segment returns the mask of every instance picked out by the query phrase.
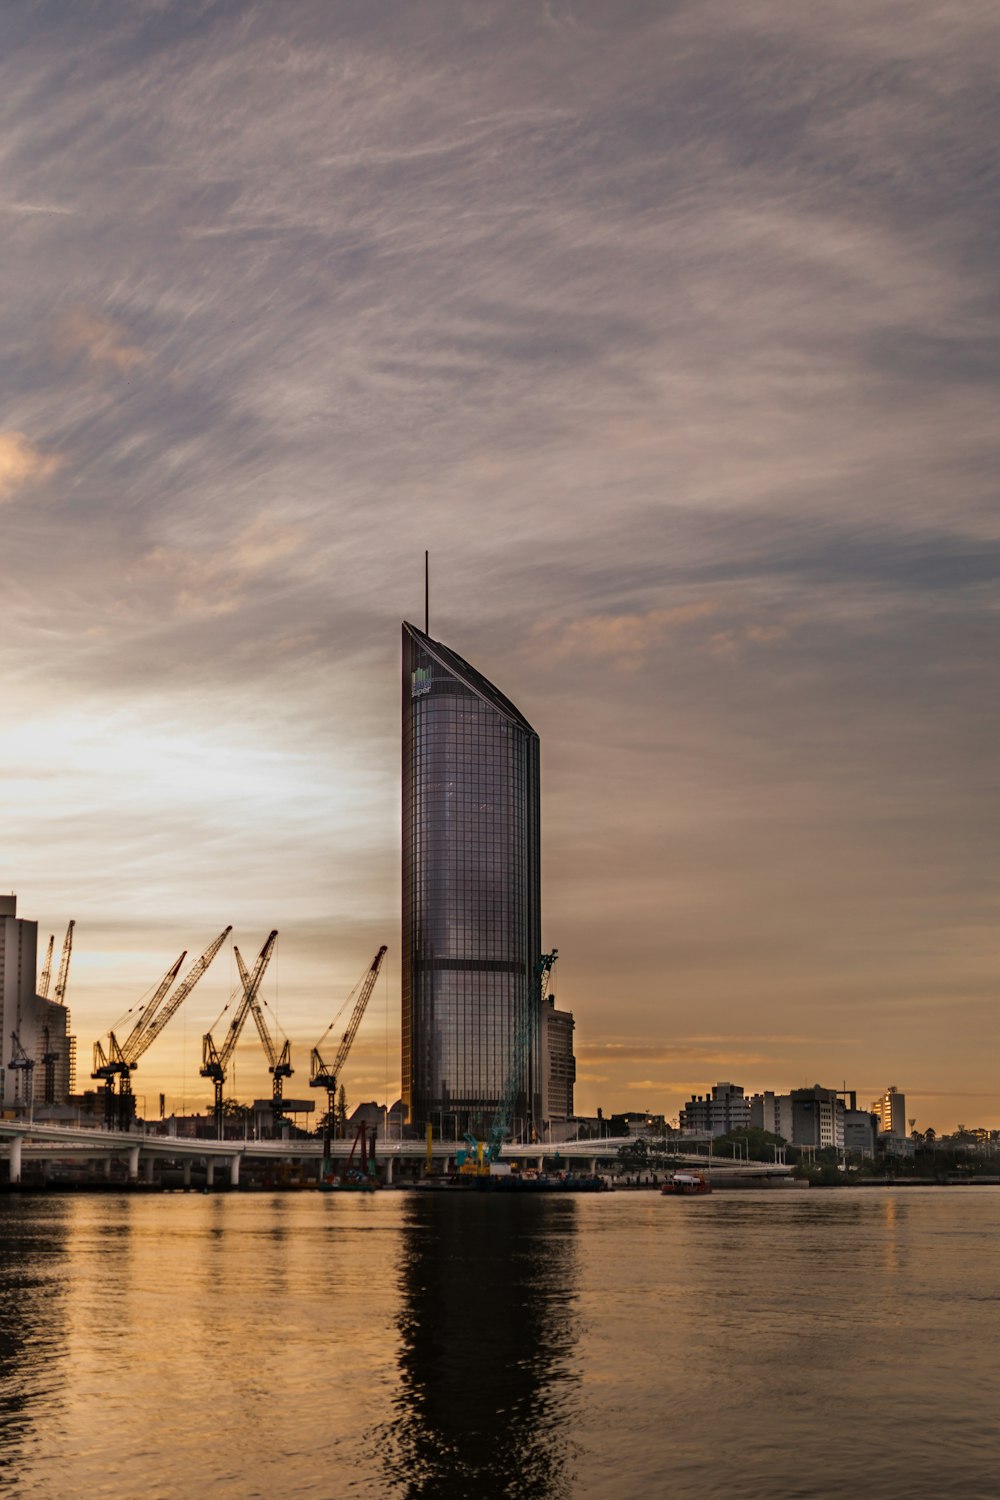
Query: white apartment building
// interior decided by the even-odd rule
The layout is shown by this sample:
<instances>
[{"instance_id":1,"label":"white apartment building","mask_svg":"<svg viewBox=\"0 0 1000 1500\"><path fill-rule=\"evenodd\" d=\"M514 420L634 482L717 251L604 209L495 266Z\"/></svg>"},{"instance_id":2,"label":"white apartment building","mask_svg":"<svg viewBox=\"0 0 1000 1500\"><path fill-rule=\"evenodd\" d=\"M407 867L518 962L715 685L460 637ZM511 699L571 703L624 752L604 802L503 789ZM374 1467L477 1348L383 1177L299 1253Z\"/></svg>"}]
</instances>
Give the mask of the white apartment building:
<instances>
[{"instance_id":1,"label":"white apartment building","mask_svg":"<svg viewBox=\"0 0 1000 1500\"><path fill-rule=\"evenodd\" d=\"M790 1094L779 1095L770 1090L750 1097L748 1101L751 1127L761 1129L789 1141L792 1137L792 1106Z\"/></svg>"},{"instance_id":2,"label":"white apartment building","mask_svg":"<svg viewBox=\"0 0 1000 1500\"><path fill-rule=\"evenodd\" d=\"M742 1087L728 1082L720 1082L712 1087L711 1093L703 1096L695 1095L685 1105L680 1113L679 1121L682 1132L710 1133L714 1138L734 1131L748 1128L750 1124L750 1108Z\"/></svg>"}]
</instances>

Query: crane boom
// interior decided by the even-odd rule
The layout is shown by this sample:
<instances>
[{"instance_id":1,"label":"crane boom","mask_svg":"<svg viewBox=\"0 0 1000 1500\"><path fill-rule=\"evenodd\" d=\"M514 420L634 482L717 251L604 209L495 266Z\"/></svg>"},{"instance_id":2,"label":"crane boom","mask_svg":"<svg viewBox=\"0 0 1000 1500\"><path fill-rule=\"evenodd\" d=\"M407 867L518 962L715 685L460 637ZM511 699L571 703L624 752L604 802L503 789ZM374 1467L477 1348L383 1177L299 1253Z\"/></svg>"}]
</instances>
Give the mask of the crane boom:
<instances>
[{"instance_id":1,"label":"crane boom","mask_svg":"<svg viewBox=\"0 0 1000 1500\"><path fill-rule=\"evenodd\" d=\"M185 949L172 966L167 970L153 994L140 1011L132 1029L123 1043L119 1044L114 1031L109 1033L109 1051L113 1060L124 1063L135 1047L144 1028L152 1019L160 1004L176 980L187 952Z\"/></svg>"},{"instance_id":2,"label":"crane boom","mask_svg":"<svg viewBox=\"0 0 1000 1500\"><path fill-rule=\"evenodd\" d=\"M333 1112L338 1078L348 1055L378 977L388 947L381 945L362 980L358 997L332 1066L326 1066L319 1050L332 1028L333 1022L311 1053L310 1086L326 1088L328 1104L325 1137L325 1158L329 1159Z\"/></svg>"},{"instance_id":3,"label":"crane boom","mask_svg":"<svg viewBox=\"0 0 1000 1500\"><path fill-rule=\"evenodd\" d=\"M221 1050L218 1054L219 1063L225 1069L234 1051L248 1013L254 1013L256 1018L256 996L272 954L278 934L274 929L266 940L252 970L249 974L238 948L235 944L234 951L243 990L243 994L237 1011L231 1023Z\"/></svg>"},{"instance_id":4,"label":"crane boom","mask_svg":"<svg viewBox=\"0 0 1000 1500\"><path fill-rule=\"evenodd\" d=\"M383 945L379 949L364 977L356 1003L346 1030L343 1036L330 1072L338 1077L349 1053L377 979L387 947ZM317 1046L313 1054L322 1066Z\"/></svg>"},{"instance_id":5,"label":"crane boom","mask_svg":"<svg viewBox=\"0 0 1000 1500\"><path fill-rule=\"evenodd\" d=\"M65 937L62 952L58 976L54 992L54 998L57 1003L64 1005L69 973L70 962L73 946L73 935L75 924L75 920L70 920Z\"/></svg>"},{"instance_id":6,"label":"crane boom","mask_svg":"<svg viewBox=\"0 0 1000 1500\"><path fill-rule=\"evenodd\" d=\"M252 982L238 949L234 946L234 950L240 975L253 1017L258 1034L272 1071L277 1062L278 1055L276 1047L267 1028L257 997L257 985L253 985L252 996L250 988Z\"/></svg>"},{"instance_id":7,"label":"crane boom","mask_svg":"<svg viewBox=\"0 0 1000 1500\"><path fill-rule=\"evenodd\" d=\"M54 933L49 937L44 964L39 978L37 994L42 998L48 998L51 976L54 947Z\"/></svg>"},{"instance_id":8,"label":"crane boom","mask_svg":"<svg viewBox=\"0 0 1000 1500\"><path fill-rule=\"evenodd\" d=\"M134 1041L130 1038L131 1047L122 1049L123 1058L130 1068L134 1066L201 978L222 946L232 929L230 924L217 937L191 967L184 979L144 1030Z\"/></svg>"}]
</instances>

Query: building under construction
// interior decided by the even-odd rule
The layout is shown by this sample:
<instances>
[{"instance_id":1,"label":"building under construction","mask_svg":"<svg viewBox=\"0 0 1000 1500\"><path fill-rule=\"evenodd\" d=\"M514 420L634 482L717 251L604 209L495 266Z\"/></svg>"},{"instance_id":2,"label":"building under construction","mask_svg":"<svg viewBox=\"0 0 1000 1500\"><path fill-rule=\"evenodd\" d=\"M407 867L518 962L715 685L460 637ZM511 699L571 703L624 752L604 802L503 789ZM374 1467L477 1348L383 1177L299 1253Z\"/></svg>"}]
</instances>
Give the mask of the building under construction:
<instances>
[{"instance_id":1,"label":"building under construction","mask_svg":"<svg viewBox=\"0 0 1000 1500\"><path fill-rule=\"evenodd\" d=\"M72 949L73 923L69 923L58 968L54 974L54 936L50 938L41 974L38 970L38 923L17 916L17 897L12 894L0 896L0 1107L6 1110L26 1110L37 1104L65 1104L75 1089L75 1038L70 1032L70 1014L65 1003Z\"/></svg>"}]
</instances>

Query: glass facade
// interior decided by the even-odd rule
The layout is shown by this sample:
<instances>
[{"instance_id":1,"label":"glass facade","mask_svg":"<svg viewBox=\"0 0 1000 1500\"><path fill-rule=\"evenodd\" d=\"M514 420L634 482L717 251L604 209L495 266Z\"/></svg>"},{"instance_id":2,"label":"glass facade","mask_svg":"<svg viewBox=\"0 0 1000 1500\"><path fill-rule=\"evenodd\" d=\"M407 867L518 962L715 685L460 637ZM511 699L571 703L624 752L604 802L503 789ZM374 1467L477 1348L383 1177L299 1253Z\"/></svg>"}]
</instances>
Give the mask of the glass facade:
<instances>
[{"instance_id":1,"label":"glass facade","mask_svg":"<svg viewBox=\"0 0 1000 1500\"><path fill-rule=\"evenodd\" d=\"M410 1124L446 1137L469 1131L482 1138L489 1129L511 1065L517 1027L531 996L540 947L539 802L539 737L510 701L458 655L408 623L403 625L402 681L403 891L402 1058L403 1096ZM515 1113L515 1132L540 1119L540 1047L536 1036Z\"/></svg>"}]
</instances>

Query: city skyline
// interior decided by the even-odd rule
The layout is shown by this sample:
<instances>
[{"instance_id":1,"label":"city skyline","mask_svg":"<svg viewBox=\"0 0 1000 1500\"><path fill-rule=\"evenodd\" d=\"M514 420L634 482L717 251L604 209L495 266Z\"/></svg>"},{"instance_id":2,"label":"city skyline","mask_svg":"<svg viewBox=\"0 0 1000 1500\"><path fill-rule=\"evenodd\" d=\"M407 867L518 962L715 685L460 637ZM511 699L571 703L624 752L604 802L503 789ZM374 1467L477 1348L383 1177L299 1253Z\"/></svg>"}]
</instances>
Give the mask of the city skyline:
<instances>
[{"instance_id":1,"label":"city skyline","mask_svg":"<svg viewBox=\"0 0 1000 1500\"><path fill-rule=\"evenodd\" d=\"M753 1089L848 1084L867 1099L896 1078L920 1124L1000 1123L996 1091L996 727L995 300L990 181L996 108L989 64L1000 21L985 3L947 14L848 2L836 15L764 5L553 5L530 10L333 6L80 7L49 0L0 15L6 265L0 463L4 792L1 885L46 937L78 922L69 1001L84 1083L92 1044L185 947L196 953L227 922L244 953L281 932L266 991L295 1045L297 1095L311 1047L382 941L390 953L347 1079L354 1099L399 1094L399 616L421 617L423 548L431 549L434 632L510 693L542 737L543 946L560 948L556 1003L576 1014L577 1105L676 1110L719 1077ZM224 955L141 1065L135 1093L207 1098L197 1074L201 1036L238 982ZM263 1092L267 1075L249 1040L237 1060L238 1093Z\"/></svg>"}]
</instances>

